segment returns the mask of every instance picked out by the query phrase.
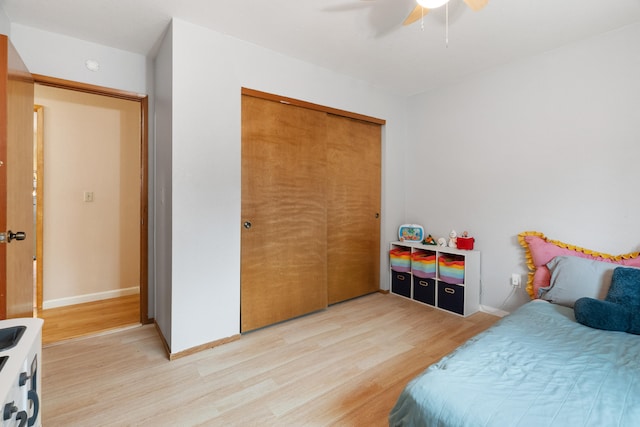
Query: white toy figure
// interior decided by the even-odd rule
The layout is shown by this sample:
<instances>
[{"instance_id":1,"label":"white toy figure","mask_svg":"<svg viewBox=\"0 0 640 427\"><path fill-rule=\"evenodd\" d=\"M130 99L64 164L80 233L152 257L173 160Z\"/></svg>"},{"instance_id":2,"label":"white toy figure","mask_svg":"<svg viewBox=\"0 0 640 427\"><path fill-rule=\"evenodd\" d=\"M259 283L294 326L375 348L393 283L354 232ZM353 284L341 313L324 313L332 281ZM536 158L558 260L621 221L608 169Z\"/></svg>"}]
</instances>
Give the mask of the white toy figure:
<instances>
[{"instance_id":1,"label":"white toy figure","mask_svg":"<svg viewBox=\"0 0 640 427\"><path fill-rule=\"evenodd\" d=\"M444 247L448 246L447 245L446 239L444 237L440 237L437 241L438 245Z\"/></svg>"},{"instance_id":2,"label":"white toy figure","mask_svg":"<svg viewBox=\"0 0 640 427\"><path fill-rule=\"evenodd\" d=\"M457 234L455 230L453 230L449 233L449 237L448 246L452 248L457 248Z\"/></svg>"}]
</instances>

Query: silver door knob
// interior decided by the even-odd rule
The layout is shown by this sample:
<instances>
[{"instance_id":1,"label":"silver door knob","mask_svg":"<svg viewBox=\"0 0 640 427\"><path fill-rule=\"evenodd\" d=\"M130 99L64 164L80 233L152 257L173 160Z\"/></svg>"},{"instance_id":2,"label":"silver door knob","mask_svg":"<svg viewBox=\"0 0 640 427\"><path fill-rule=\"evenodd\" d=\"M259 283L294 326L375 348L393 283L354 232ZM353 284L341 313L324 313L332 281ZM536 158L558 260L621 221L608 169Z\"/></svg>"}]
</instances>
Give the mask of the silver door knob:
<instances>
[{"instance_id":1,"label":"silver door knob","mask_svg":"<svg viewBox=\"0 0 640 427\"><path fill-rule=\"evenodd\" d=\"M10 230L5 233L4 232L0 232L0 243L9 243L13 240L25 240L26 238L26 233L24 232L17 232L15 233Z\"/></svg>"},{"instance_id":2,"label":"silver door knob","mask_svg":"<svg viewBox=\"0 0 640 427\"><path fill-rule=\"evenodd\" d=\"M14 233L10 230L6 233L8 234L7 242L9 243L13 240L17 240L21 241L26 239L26 233L21 231Z\"/></svg>"},{"instance_id":3,"label":"silver door knob","mask_svg":"<svg viewBox=\"0 0 640 427\"><path fill-rule=\"evenodd\" d=\"M250 229L252 227L252 223L249 221L245 221L243 225L245 227L243 228Z\"/></svg>"}]
</instances>

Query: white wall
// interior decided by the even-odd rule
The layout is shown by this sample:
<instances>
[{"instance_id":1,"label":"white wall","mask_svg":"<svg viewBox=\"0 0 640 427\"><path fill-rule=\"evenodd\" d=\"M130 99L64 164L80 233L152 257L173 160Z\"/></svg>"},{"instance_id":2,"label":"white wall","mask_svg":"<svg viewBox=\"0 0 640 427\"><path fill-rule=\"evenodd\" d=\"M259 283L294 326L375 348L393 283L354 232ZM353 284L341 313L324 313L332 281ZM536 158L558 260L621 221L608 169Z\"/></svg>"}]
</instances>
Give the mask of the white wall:
<instances>
[{"instance_id":1,"label":"white wall","mask_svg":"<svg viewBox=\"0 0 640 427\"><path fill-rule=\"evenodd\" d=\"M384 129L384 171L399 171L401 156L393 153L402 152L401 144L405 128L404 99L385 94L367 84L176 19L173 23L172 68L172 157L172 276L171 351L177 352L239 333L240 285L240 140L240 87L246 87L385 119L387 123ZM387 173L383 183L383 251L395 232L397 222L402 216L401 190L402 176L396 173ZM169 114L158 112L157 121L167 120ZM388 274L381 274L384 285L388 280ZM387 264L385 255L382 269L385 273ZM170 49L165 42L160 51ZM158 85L165 84L158 77Z\"/></svg>"},{"instance_id":2,"label":"white wall","mask_svg":"<svg viewBox=\"0 0 640 427\"><path fill-rule=\"evenodd\" d=\"M173 79L172 67L173 57L173 43L172 28L170 27L161 43L154 65L155 72L154 80L157 85L155 89L156 99L155 109L156 113L152 118L152 125L155 129L156 141L153 160L155 175L155 216L154 220L157 228L154 251L156 261L155 282L155 321L162 333L166 342L170 345L172 338L171 322L172 316L172 267L171 263L172 245L171 235L172 197L172 161Z\"/></svg>"},{"instance_id":3,"label":"white wall","mask_svg":"<svg viewBox=\"0 0 640 427\"><path fill-rule=\"evenodd\" d=\"M33 28L17 24L11 24L11 36L13 43L27 66L32 73L128 91L140 94L146 94L148 88L146 82L146 60L145 56ZM100 70L96 72L88 70L85 63L88 58L100 62Z\"/></svg>"},{"instance_id":4,"label":"white wall","mask_svg":"<svg viewBox=\"0 0 640 427\"><path fill-rule=\"evenodd\" d=\"M148 143L147 147L148 169L148 215L147 219L148 241L148 269L147 273L148 287L148 318L155 318L156 292L156 253L155 232L156 228L155 197L156 156L155 139L155 110L156 106L155 93L155 58L148 58L146 60L146 92L148 95L147 105L148 111Z\"/></svg>"},{"instance_id":5,"label":"white wall","mask_svg":"<svg viewBox=\"0 0 640 427\"><path fill-rule=\"evenodd\" d=\"M640 24L628 27L558 49L472 77L455 85L412 97L409 102L410 117L409 142L411 148L405 155L407 170L407 221L420 223L435 236L446 235L452 229L469 231L476 239L476 248L482 251L482 304L499 308L511 290L509 283L511 273L521 273L526 281L525 254L517 242L517 233L527 230L539 231L554 239L613 254L640 250L638 219L640 200L636 195L640 174L638 163L640 154ZM523 287L502 308L509 311L528 300Z\"/></svg>"},{"instance_id":6,"label":"white wall","mask_svg":"<svg viewBox=\"0 0 640 427\"><path fill-rule=\"evenodd\" d=\"M5 35L10 36L11 25L9 20L6 14L2 8L0 8L0 34L4 34Z\"/></svg>"}]
</instances>

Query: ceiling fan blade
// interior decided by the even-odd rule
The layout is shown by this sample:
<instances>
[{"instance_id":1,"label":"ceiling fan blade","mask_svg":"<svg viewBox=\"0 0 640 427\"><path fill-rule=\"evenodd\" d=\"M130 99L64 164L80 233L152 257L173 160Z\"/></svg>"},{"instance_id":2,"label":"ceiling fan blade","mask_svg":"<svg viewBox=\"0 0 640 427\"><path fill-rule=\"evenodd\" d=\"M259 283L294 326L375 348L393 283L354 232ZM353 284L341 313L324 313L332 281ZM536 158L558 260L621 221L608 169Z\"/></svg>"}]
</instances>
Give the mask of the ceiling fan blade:
<instances>
[{"instance_id":1,"label":"ceiling fan blade","mask_svg":"<svg viewBox=\"0 0 640 427\"><path fill-rule=\"evenodd\" d=\"M464 1L472 10L477 11L481 10L483 8L487 5L488 1L489 0L464 0Z\"/></svg>"},{"instance_id":2,"label":"ceiling fan blade","mask_svg":"<svg viewBox=\"0 0 640 427\"><path fill-rule=\"evenodd\" d=\"M420 19L424 16L428 14L429 10L430 9L423 8L419 5L417 5L407 17L403 23L404 27L411 24Z\"/></svg>"}]
</instances>

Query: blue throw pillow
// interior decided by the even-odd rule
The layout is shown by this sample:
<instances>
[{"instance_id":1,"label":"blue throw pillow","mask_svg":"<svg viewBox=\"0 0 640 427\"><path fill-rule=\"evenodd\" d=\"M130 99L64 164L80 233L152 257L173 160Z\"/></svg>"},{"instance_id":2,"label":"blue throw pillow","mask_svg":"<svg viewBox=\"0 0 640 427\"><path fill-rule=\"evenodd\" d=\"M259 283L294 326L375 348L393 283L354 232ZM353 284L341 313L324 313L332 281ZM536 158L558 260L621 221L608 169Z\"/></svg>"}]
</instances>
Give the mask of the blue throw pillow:
<instances>
[{"instance_id":1,"label":"blue throw pillow","mask_svg":"<svg viewBox=\"0 0 640 427\"><path fill-rule=\"evenodd\" d=\"M619 267L614 270L610 288L604 301L586 297L578 299L575 303L574 310L576 320L580 323L594 328L615 331L622 331L640 335L640 269Z\"/></svg>"}]
</instances>

